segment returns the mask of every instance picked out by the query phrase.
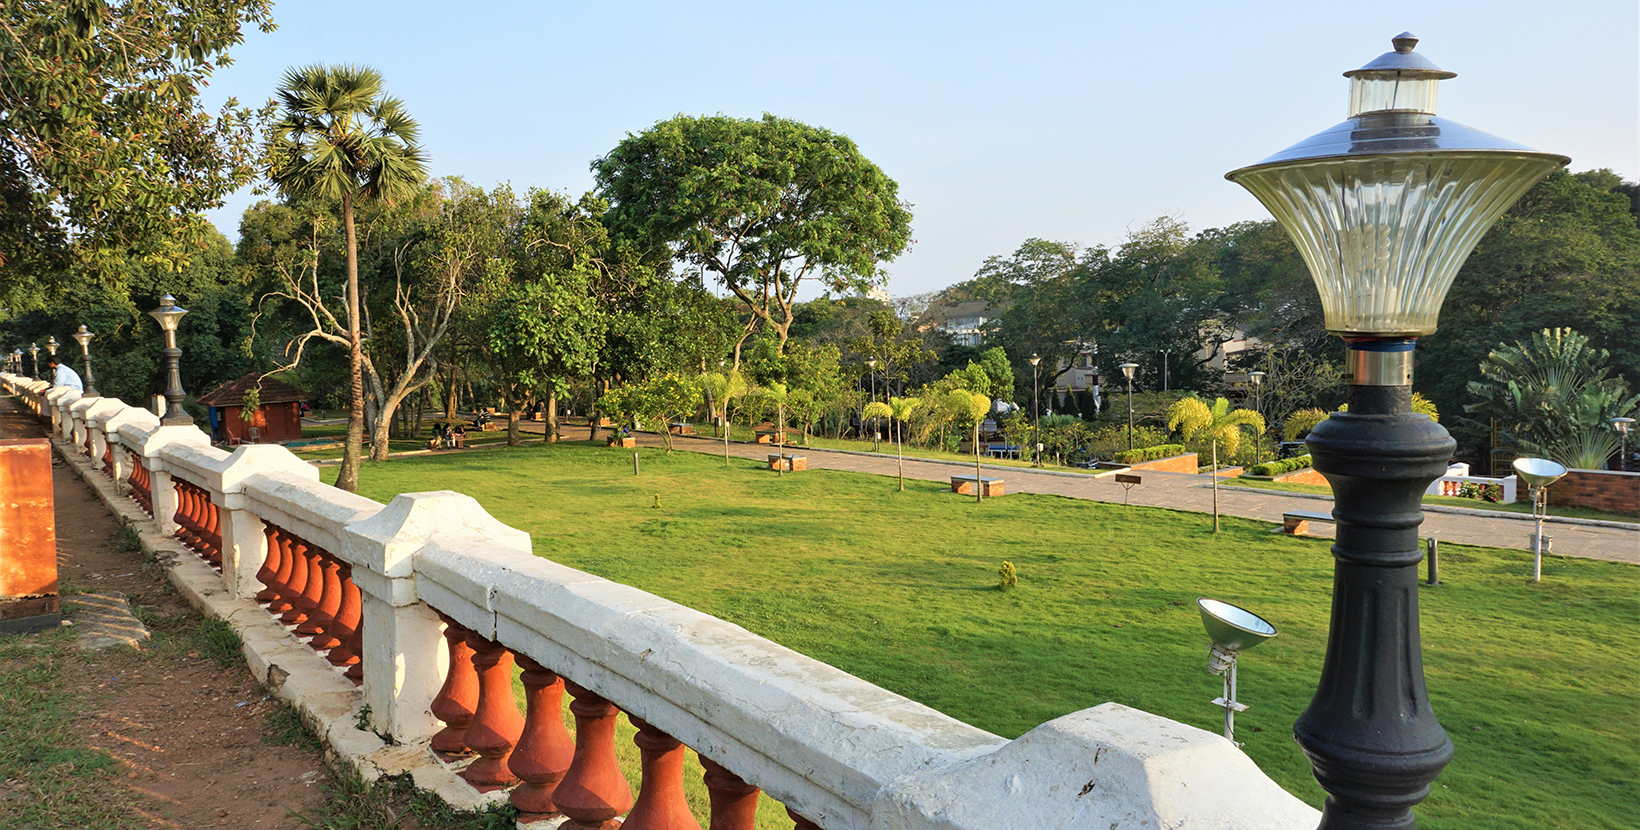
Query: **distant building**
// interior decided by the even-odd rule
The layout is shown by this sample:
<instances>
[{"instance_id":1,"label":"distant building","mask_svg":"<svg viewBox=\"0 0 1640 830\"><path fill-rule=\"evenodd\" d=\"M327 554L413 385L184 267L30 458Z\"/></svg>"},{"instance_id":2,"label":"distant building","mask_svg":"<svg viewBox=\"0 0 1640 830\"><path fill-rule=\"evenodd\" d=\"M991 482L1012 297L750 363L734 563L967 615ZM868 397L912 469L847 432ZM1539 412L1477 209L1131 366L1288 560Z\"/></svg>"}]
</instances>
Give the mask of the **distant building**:
<instances>
[{"instance_id":1,"label":"distant building","mask_svg":"<svg viewBox=\"0 0 1640 830\"><path fill-rule=\"evenodd\" d=\"M992 316L990 305L983 301L969 301L933 313L920 321L950 335L956 344L973 347L979 347L984 341L984 327Z\"/></svg>"},{"instance_id":2,"label":"distant building","mask_svg":"<svg viewBox=\"0 0 1640 830\"><path fill-rule=\"evenodd\" d=\"M1090 395L1095 408L1102 407L1100 374L1095 362L1096 346L1090 342L1079 342L1074 344L1077 348L1077 354L1072 358L1059 357L1056 362L1053 386L1056 400L1063 406L1067 395L1084 392Z\"/></svg>"},{"instance_id":3,"label":"distant building","mask_svg":"<svg viewBox=\"0 0 1640 830\"><path fill-rule=\"evenodd\" d=\"M208 407L213 439L227 444L284 442L301 439L300 412L302 403L310 399L305 393L279 380L263 377L259 372L252 372L215 389L197 400ZM242 415L244 396L253 388L259 390L260 406L254 417L248 421Z\"/></svg>"}]
</instances>

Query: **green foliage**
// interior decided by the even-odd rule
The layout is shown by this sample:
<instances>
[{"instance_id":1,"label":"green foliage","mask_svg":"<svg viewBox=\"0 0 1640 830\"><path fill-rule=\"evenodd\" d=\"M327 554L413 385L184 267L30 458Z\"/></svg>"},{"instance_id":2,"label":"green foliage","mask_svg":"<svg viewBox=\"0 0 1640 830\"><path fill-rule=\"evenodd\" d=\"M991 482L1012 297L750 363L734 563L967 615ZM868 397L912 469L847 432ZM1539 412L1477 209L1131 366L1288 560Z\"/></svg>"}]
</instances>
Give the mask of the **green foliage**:
<instances>
[{"instance_id":1,"label":"green foliage","mask_svg":"<svg viewBox=\"0 0 1640 830\"><path fill-rule=\"evenodd\" d=\"M999 581L998 586L999 590L1007 590L1016 587L1018 583L1018 575L1015 565L1010 561L1005 561L1002 562L998 571Z\"/></svg>"},{"instance_id":2,"label":"green foliage","mask_svg":"<svg viewBox=\"0 0 1640 830\"><path fill-rule=\"evenodd\" d=\"M1163 444L1115 453L1114 460L1120 463L1128 464L1139 463L1179 455L1185 453L1185 446L1181 444Z\"/></svg>"},{"instance_id":3,"label":"green foliage","mask_svg":"<svg viewBox=\"0 0 1640 830\"><path fill-rule=\"evenodd\" d=\"M1262 476L1274 476L1300 469L1310 468L1313 464L1311 455L1307 453L1287 459L1266 462L1247 468L1247 474Z\"/></svg>"},{"instance_id":4,"label":"green foliage","mask_svg":"<svg viewBox=\"0 0 1640 830\"><path fill-rule=\"evenodd\" d=\"M852 140L824 129L769 115L758 120L680 115L627 138L594 165L598 193L610 201L610 226L650 261L672 258L712 275L785 343L789 336L796 292L805 280L818 279L831 291L855 293L884 282L878 264L896 258L910 243L910 213L898 197L897 185L862 155Z\"/></svg>"},{"instance_id":5,"label":"green foliage","mask_svg":"<svg viewBox=\"0 0 1640 830\"><path fill-rule=\"evenodd\" d=\"M1310 408L1293 412L1286 417L1283 426L1283 435L1285 441L1294 441L1312 430L1328 417L1328 412L1315 408Z\"/></svg>"},{"instance_id":6,"label":"green foliage","mask_svg":"<svg viewBox=\"0 0 1640 830\"><path fill-rule=\"evenodd\" d=\"M1614 417L1633 416L1640 405L1640 394L1629 396L1629 385L1622 377L1610 377L1610 353L1590 346L1588 338L1570 329L1547 329L1533 335L1528 341L1497 345L1479 367L1482 380L1469 383L1468 392L1478 401L1465 407L1465 411L1495 418L1506 427L1508 437L1523 451L1542 454L1571 468L1601 469L1620 444L1609 422Z\"/></svg>"},{"instance_id":7,"label":"green foliage","mask_svg":"<svg viewBox=\"0 0 1640 830\"><path fill-rule=\"evenodd\" d=\"M98 0L7 2L0 40L4 80L0 88L0 296L23 283L55 281L74 257L112 284L122 284L120 271L129 260L170 270L186 264L212 232L200 212L220 205L222 198L253 179L256 115L231 98L214 117L201 106L198 94L216 68L232 63L226 52L243 41L242 27L248 24L272 31L269 0L211 0L204 2L109 3Z\"/></svg>"},{"instance_id":8,"label":"green foliage","mask_svg":"<svg viewBox=\"0 0 1640 830\"><path fill-rule=\"evenodd\" d=\"M1168 428L1180 430L1187 440L1200 437L1209 438L1215 445L1223 443L1228 455L1234 455L1240 446L1242 427L1252 427L1258 435L1264 431L1264 422L1261 415L1246 409L1231 409L1228 399L1219 398L1210 406L1200 399L1192 397L1179 399L1168 411Z\"/></svg>"}]
</instances>

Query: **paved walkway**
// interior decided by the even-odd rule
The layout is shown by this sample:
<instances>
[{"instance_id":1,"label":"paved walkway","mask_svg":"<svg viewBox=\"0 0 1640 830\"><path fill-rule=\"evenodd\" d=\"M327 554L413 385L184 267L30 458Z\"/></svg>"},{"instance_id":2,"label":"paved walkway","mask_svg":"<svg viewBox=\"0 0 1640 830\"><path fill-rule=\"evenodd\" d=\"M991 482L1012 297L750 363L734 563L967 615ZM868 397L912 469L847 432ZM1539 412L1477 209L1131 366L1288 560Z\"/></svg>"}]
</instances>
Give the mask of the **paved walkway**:
<instances>
[{"instance_id":1,"label":"paved walkway","mask_svg":"<svg viewBox=\"0 0 1640 830\"><path fill-rule=\"evenodd\" d=\"M1421 533L1448 542L1530 550L1534 526L1530 517L1483 515L1491 511L1453 512L1426 510ZM984 473L1005 478L1007 493L1038 493L1122 504L1124 489L1112 477L983 464ZM1640 523L1619 527L1553 522L1545 527L1556 554L1640 564ZM1144 484L1133 487L1128 497L1131 504L1205 513L1212 511L1213 492L1205 476L1144 471ZM1330 511L1331 498L1249 491L1245 487L1218 487L1219 514L1280 524L1284 513L1291 510ZM810 469L831 469L890 476L898 473L895 456L792 447L789 451L807 456ZM973 469L971 464L906 458L905 476L920 480L943 481ZM673 437L675 449L721 454L723 443L710 437ZM730 443L730 455L764 460L772 449L767 445ZM664 443L658 434L639 434L640 445L659 447ZM1316 522L1311 527L1314 536L1331 536L1332 526Z\"/></svg>"}]
</instances>

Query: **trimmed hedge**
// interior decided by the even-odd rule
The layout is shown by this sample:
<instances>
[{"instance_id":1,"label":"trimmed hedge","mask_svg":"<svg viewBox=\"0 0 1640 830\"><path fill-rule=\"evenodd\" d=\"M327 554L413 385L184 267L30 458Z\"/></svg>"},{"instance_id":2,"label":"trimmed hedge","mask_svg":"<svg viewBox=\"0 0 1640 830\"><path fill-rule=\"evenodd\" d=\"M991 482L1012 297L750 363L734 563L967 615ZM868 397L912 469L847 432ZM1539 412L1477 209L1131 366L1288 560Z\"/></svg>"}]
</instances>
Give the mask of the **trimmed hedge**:
<instances>
[{"instance_id":1,"label":"trimmed hedge","mask_svg":"<svg viewBox=\"0 0 1640 830\"><path fill-rule=\"evenodd\" d=\"M1308 453L1288 459L1263 463L1248 468L1247 473L1251 475L1268 476L1273 476L1292 471L1312 467L1312 458Z\"/></svg>"},{"instance_id":2,"label":"trimmed hedge","mask_svg":"<svg viewBox=\"0 0 1640 830\"><path fill-rule=\"evenodd\" d=\"M1182 444L1164 444L1155 446L1116 453L1113 458L1117 463L1130 464L1137 463L1184 454L1186 449Z\"/></svg>"}]
</instances>

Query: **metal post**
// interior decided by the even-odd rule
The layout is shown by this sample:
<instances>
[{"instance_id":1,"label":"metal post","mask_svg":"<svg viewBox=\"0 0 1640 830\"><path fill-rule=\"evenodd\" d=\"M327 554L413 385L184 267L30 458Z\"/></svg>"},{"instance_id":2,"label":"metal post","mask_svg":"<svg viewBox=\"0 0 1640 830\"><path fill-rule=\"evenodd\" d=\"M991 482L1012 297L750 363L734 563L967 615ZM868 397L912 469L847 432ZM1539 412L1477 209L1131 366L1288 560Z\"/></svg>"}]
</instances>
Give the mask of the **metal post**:
<instances>
[{"instance_id":1,"label":"metal post","mask_svg":"<svg viewBox=\"0 0 1640 830\"><path fill-rule=\"evenodd\" d=\"M1033 370L1033 433L1032 446L1033 466L1041 467L1040 448L1039 397L1039 360L1034 358L1032 362Z\"/></svg>"},{"instance_id":2,"label":"metal post","mask_svg":"<svg viewBox=\"0 0 1640 830\"><path fill-rule=\"evenodd\" d=\"M1440 584L1438 577L1438 541L1434 536L1427 538L1428 572L1427 584L1431 586L1439 586Z\"/></svg>"},{"instance_id":3,"label":"metal post","mask_svg":"<svg viewBox=\"0 0 1640 830\"><path fill-rule=\"evenodd\" d=\"M1311 762L1317 781L1328 793L1321 826L1335 830L1374 828L1408 830L1415 826L1410 807L1422 800L1439 772L1452 759L1453 745L1437 720L1427 694L1422 664L1417 591L1422 494L1430 483L1442 475L1456 444L1444 427L1410 411L1411 384L1371 385L1373 372L1356 372L1348 411L1335 413L1309 434L1308 442L1316 470L1328 479L1334 493L1337 524L1334 590L1327 652L1315 697L1294 726L1294 736ZM1370 342L1351 346L1367 350L1363 363L1394 363L1411 352L1376 351Z\"/></svg>"},{"instance_id":4,"label":"metal post","mask_svg":"<svg viewBox=\"0 0 1640 830\"><path fill-rule=\"evenodd\" d=\"M633 454L634 476L640 476L640 461L639 452L635 451Z\"/></svg>"},{"instance_id":5,"label":"metal post","mask_svg":"<svg viewBox=\"0 0 1640 830\"><path fill-rule=\"evenodd\" d=\"M1133 448L1134 417L1132 377L1127 378L1128 406L1128 450L1132 452Z\"/></svg>"}]
</instances>

